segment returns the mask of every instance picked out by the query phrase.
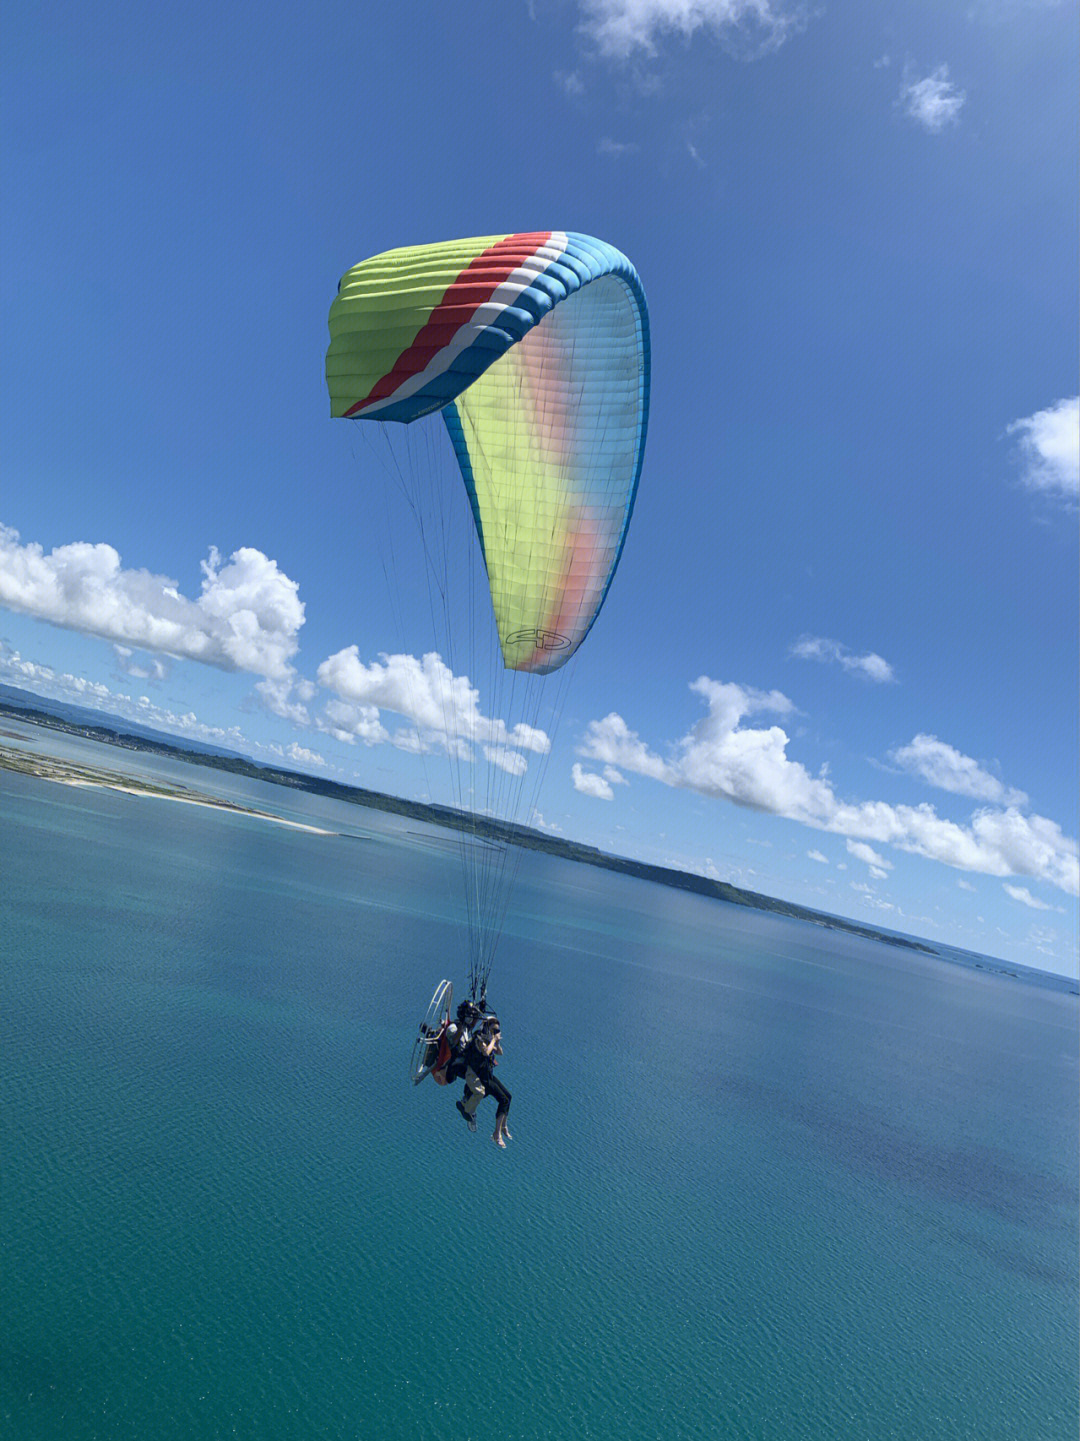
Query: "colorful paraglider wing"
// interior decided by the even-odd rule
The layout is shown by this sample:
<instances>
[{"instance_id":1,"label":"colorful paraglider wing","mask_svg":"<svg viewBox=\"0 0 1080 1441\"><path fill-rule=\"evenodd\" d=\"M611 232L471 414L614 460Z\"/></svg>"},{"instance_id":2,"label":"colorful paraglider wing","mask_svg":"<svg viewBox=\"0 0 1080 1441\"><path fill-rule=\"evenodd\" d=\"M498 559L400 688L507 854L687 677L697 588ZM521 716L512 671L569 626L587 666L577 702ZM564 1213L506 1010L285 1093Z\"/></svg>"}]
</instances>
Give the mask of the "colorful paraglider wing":
<instances>
[{"instance_id":1,"label":"colorful paraglider wing","mask_svg":"<svg viewBox=\"0 0 1080 1441\"><path fill-rule=\"evenodd\" d=\"M571 657L595 620L621 553L641 467L648 413L649 343L647 310L638 276L624 255L602 242L577 234L544 232L469 240L388 252L347 272L331 311L327 374L334 416L407 422L442 409L469 494L487 569L504 662L509 668L545 673Z\"/></svg>"}]
</instances>

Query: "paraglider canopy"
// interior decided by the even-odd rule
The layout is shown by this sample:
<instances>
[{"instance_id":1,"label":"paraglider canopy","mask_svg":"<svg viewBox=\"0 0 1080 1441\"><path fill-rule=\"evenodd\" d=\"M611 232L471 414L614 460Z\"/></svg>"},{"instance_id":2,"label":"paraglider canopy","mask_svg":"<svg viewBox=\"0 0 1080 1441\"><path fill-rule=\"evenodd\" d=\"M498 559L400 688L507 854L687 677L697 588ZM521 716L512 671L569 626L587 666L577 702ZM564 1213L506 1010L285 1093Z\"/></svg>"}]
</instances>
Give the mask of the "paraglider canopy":
<instances>
[{"instance_id":1,"label":"paraglider canopy","mask_svg":"<svg viewBox=\"0 0 1080 1441\"><path fill-rule=\"evenodd\" d=\"M483 237L387 251L352 268L343 278L331 310L326 372L334 417L407 423L441 409L467 491L485 564L504 666L543 675L564 665L584 639L602 605L625 540L642 462L649 402L649 327L644 295L637 273L624 255L604 242L579 234L554 231Z\"/></svg>"}]
</instances>

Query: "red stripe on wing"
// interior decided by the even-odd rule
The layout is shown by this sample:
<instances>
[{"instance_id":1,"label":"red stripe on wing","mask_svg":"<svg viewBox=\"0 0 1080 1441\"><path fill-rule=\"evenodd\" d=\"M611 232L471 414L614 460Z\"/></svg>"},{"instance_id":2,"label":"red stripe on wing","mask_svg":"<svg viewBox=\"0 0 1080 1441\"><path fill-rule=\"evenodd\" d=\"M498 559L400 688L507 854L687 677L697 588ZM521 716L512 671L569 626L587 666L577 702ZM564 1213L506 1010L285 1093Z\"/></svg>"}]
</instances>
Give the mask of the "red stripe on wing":
<instances>
[{"instance_id":1,"label":"red stripe on wing","mask_svg":"<svg viewBox=\"0 0 1080 1441\"><path fill-rule=\"evenodd\" d=\"M516 233L483 251L453 281L409 347L399 356L391 370L378 381L367 394L343 412L347 417L392 395L406 379L423 371L432 358L433 348L441 349L453 335L521 264L550 240L552 232Z\"/></svg>"}]
</instances>

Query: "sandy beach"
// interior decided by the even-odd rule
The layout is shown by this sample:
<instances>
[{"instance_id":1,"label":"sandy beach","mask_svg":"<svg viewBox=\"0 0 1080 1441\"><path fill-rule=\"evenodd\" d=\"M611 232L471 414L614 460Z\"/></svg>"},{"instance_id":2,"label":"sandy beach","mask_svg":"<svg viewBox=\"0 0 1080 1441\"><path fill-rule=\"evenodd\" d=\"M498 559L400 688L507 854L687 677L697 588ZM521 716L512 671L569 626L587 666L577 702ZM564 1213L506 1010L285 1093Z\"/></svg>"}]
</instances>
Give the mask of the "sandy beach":
<instances>
[{"instance_id":1,"label":"sandy beach","mask_svg":"<svg viewBox=\"0 0 1080 1441\"><path fill-rule=\"evenodd\" d=\"M319 835L332 835L336 832L284 818L275 814L250 808L187 788L148 781L139 781L110 770L82 765L50 756L37 754L0 745L0 767L69 786L104 788L136 796L149 797L228 811L265 820L291 829Z\"/></svg>"}]
</instances>

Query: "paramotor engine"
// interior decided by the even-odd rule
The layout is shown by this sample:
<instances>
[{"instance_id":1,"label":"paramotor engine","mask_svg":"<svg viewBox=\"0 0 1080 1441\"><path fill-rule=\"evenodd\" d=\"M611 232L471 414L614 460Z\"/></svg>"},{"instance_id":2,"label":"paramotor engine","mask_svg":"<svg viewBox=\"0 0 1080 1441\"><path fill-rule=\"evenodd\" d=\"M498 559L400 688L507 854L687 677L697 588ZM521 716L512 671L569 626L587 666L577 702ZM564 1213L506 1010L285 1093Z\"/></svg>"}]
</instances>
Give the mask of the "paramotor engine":
<instances>
[{"instance_id":1,"label":"paramotor engine","mask_svg":"<svg viewBox=\"0 0 1080 1441\"><path fill-rule=\"evenodd\" d=\"M410 1077L414 1084L419 1084L436 1066L439 1060L441 1046L449 1021L453 996L452 983L448 980L442 980L438 985L417 1034L410 1061Z\"/></svg>"}]
</instances>

